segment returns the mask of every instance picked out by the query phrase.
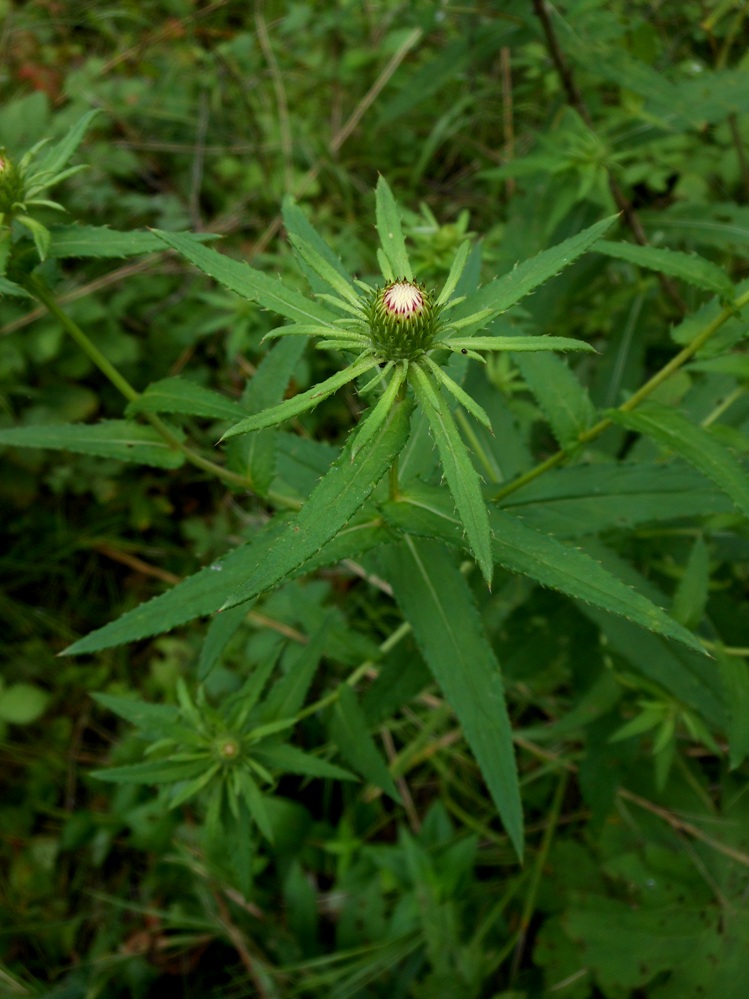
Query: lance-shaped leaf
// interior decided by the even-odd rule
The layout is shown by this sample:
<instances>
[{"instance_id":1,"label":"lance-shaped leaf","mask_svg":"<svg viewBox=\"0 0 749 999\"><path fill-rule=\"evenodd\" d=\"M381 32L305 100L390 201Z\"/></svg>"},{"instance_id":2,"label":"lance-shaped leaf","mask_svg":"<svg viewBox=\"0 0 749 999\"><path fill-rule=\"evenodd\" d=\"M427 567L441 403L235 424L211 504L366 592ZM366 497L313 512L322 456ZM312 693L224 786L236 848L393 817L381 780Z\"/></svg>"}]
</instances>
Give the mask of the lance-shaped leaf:
<instances>
[{"instance_id":1,"label":"lance-shaped leaf","mask_svg":"<svg viewBox=\"0 0 749 999\"><path fill-rule=\"evenodd\" d=\"M577 259L600 239L616 220L617 216L613 216L596 223L583 231L519 264L510 272L494 280L471 296L454 310L456 317L468 317L474 313L489 309L489 315L496 316L510 308L542 283L554 276Z\"/></svg>"},{"instance_id":2,"label":"lance-shaped leaf","mask_svg":"<svg viewBox=\"0 0 749 999\"><path fill-rule=\"evenodd\" d=\"M409 379L426 416L440 456L443 470L471 549L488 584L491 585L493 566L488 516L478 474L472 463L444 396L434 386L427 375L417 363L409 366Z\"/></svg>"},{"instance_id":3,"label":"lance-shaped leaf","mask_svg":"<svg viewBox=\"0 0 749 999\"><path fill-rule=\"evenodd\" d=\"M409 281L413 280L413 273L406 249L402 229L399 210L391 190L384 178L380 175L376 189L376 223L384 254L388 261L393 278L398 279L403 278Z\"/></svg>"},{"instance_id":4,"label":"lance-shaped leaf","mask_svg":"<svg viewBox=\"0 0 749 999\"><path fill-rule=\"evenodd\" d=\"M127 408L128 414L136 412L177 413L194 416L228 420L242 419L246 414L246 409L238 403L214 391L181 377L170 377L150 384L138 398L129 404Z\"/></svg>"},{"instance_id":5,"label":"lance-shaped leaf","mask_svg":"<svg viewBox=\"0 0 749 999\"><path fill-rule=\"evenodd\" d=\"M522 858L523 844L522 807L512 741L512 731L507 712L500 669L466 581L443 544L407 537L401 545L387 547L383 558L385 574L392 586L395 597L409 623L426 662L462 725L466 739L474 754L506 830L518 855Z\"/></svg>"},{"instance_id":6,"label":"lance-shaped leaf","mask_svg":"<svg viewBox=\"0 0 749 999\"><path fill-rule=\"evenodd\" d=\"M367 357L338 372L330 378L272 408L244 419L225 432L221 440L275 425L296 416L317 405L323 400L360 375L365 373L377 365L377 360L372 357Z\"/></svg>"},{"instance_id":7,"label":"lance-shaped leaf","mask_svg":"<svg viewBox=\"0 0 749 999\"><path fill-rule=\"evenodd\" d=\"M383 758L369 732L369 725L352 688L344 683L339 687L339 698L335 705L330 723L330 735L349 764L368 781L384 790L394 801L400 803L400 798L391 775Z\"/></svg>"},{"instance_id":8,"label":"lance-shaped leaf","mask_svg":"<svg viewBox=\"0 0 749 999\"><path fill-rule=\"evenodd\" d=\"M607 415L614 422L631 430L647 435L666 448L673 451L709 478L732 499L736 506L745 516L749 516L749 476L740 463L709 431L695 424L680 412L664 406L651 404L639 408L636 412L608 411Z\"/></svg>"},{"instance_id":9,"label":"lance-shaped leaf","mask_svg":"<svg viewBox=\"0 0 749 999\"><path fill-rule=\"evenodd\" d=\"M698 639L645 596L622 581L586 554L524 525L520 520L501 510L493 509L490 514L492 556L494 561L510 570L527 576L546 586L626 618L646 629L677 640L704 654L704 650ZM421 486L396 500L383 505L383 514L388 522L410 533L433 537L466 548L460 523L451 512L440 490Z\"/></svg>"},{"instance_id":10,"label":"lance-shaped leaf","mask_svg":"<svg viewBox=\"0 0 749 999\"><path fill-rule=\"evenodd\" d=\"M237 261L196 243L193 237L181 234L152 230L157 237L205 273L230 290L278 314L300 323L328 323L337 318L335 314L317 302L308 299L298 292L285 286L280 280L270 277L242 262Z\"/></svg>"},{"instance_id":11,"label":"lance-shaped leaf","mask_svg":"<svg viewBox=\"0 0 749 999\"><path fill-rule=\"evenodd\" d=\"M304 239L295 233L288 233L292 245L303 261L331 288L350 303L358 308L361 308L361 299L354 289L350 281L341 275L338 269L330 263Z\"/></svg>"},{"instance_id":12,"label":"lance-shaped leaf","mask_svg":"<svg viewBox=\"0 0 749 999\"><path fill-rule=\"evenodd\" d=\"M476 350L526 352L549 351L573 351L596 352L594 347L584 341L571 338L550 336L496 336L452 337L448 336L443 342L448 347L460 349L466 348Z\"/></svg>"},{"instance_id":13,"label":"lance-shaped leaf","mask_svg":"<svg viewBox=\"0 0 749 999\"><path fill-rule=\"evenodd\" d=\"M601 241L595 246L595 251L617 259L621 259L656 272L681 279L694 286L719 295L722 299L729 300L734 297L734 285L724 270L711 261L697 255L667 249L624 243Z\"/></svg>"},{"instance_id":14,"label":"lance-shaped leaf","mask_svg":"<svg viewBox=\"0 0 749 999\"><path fill-rule=\"evenodd\" d=\"M356 444L356 432L350 437L338 458L312 492L299 513L285 529L276 543L251 571L244 582L223 605L224 609L251 599L279 583L288 575L322 549L348 522L363 505L402 449L408 436L411 406L405 399L392 408L387 420L360 451L355 461L351 462L351 450Z\"/></svg>"},{"instance_id":15,"label":"lance-shaped leaf","mask_svg":"<svg viewBox=\"0 0 749 999\"><path fill-rule=\"evenodd\" d=\"M152 428L124 420L113 420L92 424L58 424L47 426L29 426L0 430L0 445L68 451L165 468L177 468L185 462L182 453L172 447Z\"/></svg>"},{"instance_id":16,"label":"lance-shaped leaf","mask_svg":"<svg viewBox=\"0 0 749 999\"><path fill-rule=\"evenodd\" d=\"M163 243L154 233L147 231L118 231L103 227L74 224L53 226L49 228L50 241L48 251L48 257L59 258L79 257L84 258L120 258L163 251ZM183 236L197 243L202 243L218 238L212 234L182 233Z\"/></svg>"}]
</instances>

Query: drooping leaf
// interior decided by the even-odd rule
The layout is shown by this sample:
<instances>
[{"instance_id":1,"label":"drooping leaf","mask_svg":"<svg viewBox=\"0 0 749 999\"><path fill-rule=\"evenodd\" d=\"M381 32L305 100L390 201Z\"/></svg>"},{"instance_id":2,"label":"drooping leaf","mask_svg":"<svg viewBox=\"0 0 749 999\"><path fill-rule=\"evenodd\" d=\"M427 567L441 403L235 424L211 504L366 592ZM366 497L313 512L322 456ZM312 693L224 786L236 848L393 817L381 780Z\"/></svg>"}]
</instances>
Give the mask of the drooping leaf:
<instances>
[{"instance_id":1,"label":"drooping leaf","mask_svg":"<svg viewBox=\"0 0 749 999\"><path fill-rule=\"evenodd\" d=\"M621 259L656 272L681 279L694 286L719 295L722 299L730 300L734 294L733 283L723 269L711 261L697 255L672 250L626 243L616 243L603 240L597 243L594 251L614 258Z\"/></svg>"},{"instance_id":2,"label":"drooping leaf","mask_svg":"<svg viewBox=\"0 0 749 999\"><path fill-rule=\"evenodd\" d=\"M522 807L509 718L507 714L500 668L472 598L467 582L442 544L407 537L402 544L385 549L383 559L386 575L406 619L411 625L422 655L459 720L505 827L518 855L522 858L523 846Z\"/></svg>"},{"instance_id":3,"label":"drooping leaf","mask_svg":"<svg viewBox=\"0 0 749 999\"><path fill-rule=\"evenodd\" d=\"M402 229L399 209L390 188L382 175L379 176L376 191L376 224L383 251L389 262L395 279L413 280L413 274L405 245Z\"/></svg>"},{"instance_id":4,"label":"drooping leaf","mask_svg":"<svg viewBox=\"0 0 749 999\"><path fill-rule=\"evenodd\" d=\"M694 423L681 413L671 408L651 403L632 412L611 409L607 414L612 421L631 430L651 437L658 443L677 454L696 468L711 480L732 499L736 506L745 516L749 516L749 475L730 451L720 443L710 431Z\"/></svg>"},{"instance_id":5,"label":"drooping leaf","mask_svg":"<svg viewBox=\"0 0 749 999\"><path fill-rule=\"evenodd\" d=\"M163 242L152 232L143 230L119 231L103 226L88 226L77 224L51 226L48 256L55 258L121 258L163 251ZM211 234L199 233L180 233L182 237L198 244L218 238Z\"/></svg>"},{"instance_id":6,"label":"drooping leaf","mask_svg":"<svg viewBox=\"0 0 749 999\"><path fill-rule=\"evenodd\" d=\"M150 384L138 399L128 405L128 413L141 412L170 413L178 413L201 417L230 420L238 420L246 416L247 412L242 405L216 392L181 377L170 377Z\"/></svg>"},{"instance_id":7,"label":"drooping leaf","mask_svg":"<svg viewBox=\"0 0 749 999\"><path fill-rule=\"evenodd\" d=\"M343 528L369 497L379 481L390 467L404 445L408 435L411 405L405 400L393 407L387 421L359 452L355 461L351 462L351 451L356 445L356 432L350 436L343 450L323 479L317 485L294 520L287 528L266 557L259 561L242 584L223 605L224 609L253 598L278 583L322 549Z\"/></svg>"},{"instance_id":8,"label":"drooping leaf","mask_svg":"<svg viewBox=\"0 0 749 999\"><path fill-rule=\"evenodd\" d=\"M0 430L0 445L58 450L62 450L171 469L181 466L184 461L183 455L164 441L158 433L150 427L123 420L113 420L92 424L62 424L43 426L28 426Z\"/></svg>"},{"instance_id":9,"label":"drooping leaf","mask_svg":"<svg viewBox=\"0 0 749 999\"><path fill-rule=\"evenodd\" d=\"M501 510L490 511L492 555L495 562L512 571L526 575L542 584L631 620L642 627L682 642L689 647L702 652L702 647L696 637L670 617L664 610L623 582L586 554L524 525L520 520ZM440 490L422 487L412 497L403 494L397 501L384 504L383 512L388 522L410 533L435 537L460 547L465 547L460 523L450 511Z\"/></svg>"},{"instance_id":10,"label":"drooping leaf","mask_svg":"<svg viewBox=\"0 0 749 999\"><path fill-rule=\"evenodd\" d=\"M383 790L395 801L400 803L400 797L387 767L369 732L369 726L353 690L345 683L339 687L339 698L334 708L329 728L331 737L338 747L345 760L365 779Z\"/></svg>"},{"instance_id":11,"label":"drooping leaf","mask_svg":"<svg viewBox=\"0 0 749 999\"><path fill-rule=\"evenodd\" d=\"M300 323L329 323L337 318L335 314L317 302L309 300L293 289L287 287L279 280L268 276L244 263L235 260L196 243L194 239L186 235L153 230L154 235L180 254L206 274L230 290L278 314Z\"/></svg>"}]
</instances>

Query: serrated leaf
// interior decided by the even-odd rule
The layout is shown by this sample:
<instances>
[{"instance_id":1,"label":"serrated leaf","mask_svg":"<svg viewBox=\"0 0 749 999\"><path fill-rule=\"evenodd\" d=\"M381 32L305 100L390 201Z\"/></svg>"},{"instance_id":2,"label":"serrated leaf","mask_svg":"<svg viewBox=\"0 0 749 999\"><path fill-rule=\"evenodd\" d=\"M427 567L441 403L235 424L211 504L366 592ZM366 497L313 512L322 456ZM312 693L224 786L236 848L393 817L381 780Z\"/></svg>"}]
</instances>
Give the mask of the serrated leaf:
<instances>
[{"instance_id":1,"label":"serrated leaf","mask_svg":"<svg viewBox=\"0 0 749 999\"><path fill-rule=\"evenodd\" d=\"M273 587L323 548L363 505L401 450L408 436L411 405L405 400L394 407L387 421L359 452L355 461L351 462L351 451L356 445L356 433L350 436L342 452L310 495L299 513L267 556L259 562L242 585L223 605L224 609L246 601Z\"/></svg>"},{"instance_id":2,"label":"serrated leaf","mask_svg":"<svg viewBox=\"0 0 749 999\"><path fill-rule=\"evenodd\" d=\"M726 732L728 740L731 768L739 767L749 755L749 672L745 658L734 655L728 655L719 645L714 652L718 665L723 691L727 717Z\"/></svg>"},{"instance_id":3,"label":"serrated leaf","mask_svg":"<svg viewBox=\"0 0 749 999\"><path fill-rule=\"evenodd\" d=\"M559 244L538 254L534 257L520 263L510 272L494 280L471 296L455 309L455 319L488 309L496 316L507 310L540 285L571 264L596 243L614 223L618 216L612 216L597 223Z\"/></svg>"},{"instance_id":4,"label":"serrated leaf","mask_svg":"<svg viewBox=\"0 0 749 999\"><path fill-rule=\"evenodd\" d=\"M626 618L646 629L680 641L692 649L705 652L697 638L654 603L619 579L586 554L526 526L519 520L506 512L494 509L490 513L492 555L495 562L510 570L530 577L543 585ZM449 543L465 548L460 523L448 509L440 490L426 490L422 487L412 504L407 494L383 506L383 512L388 522L408 532L440 538Z\"/></svg>"},{"instance_id":5,"label":"serrated leaf","mask_svg":"<svg viewBox=\"0 0 749 999\"><path fill-rule=\"evenodd\" d=\"M127 408L128 414L137 412L178 413L201 417L230 420L239 420L247 415L247 411L242 405L216 392L181 377L169 377L149 385L137 400L130 403Z\"/></svg>"},{"instance_id":6,"label":"serrated leaf","mask_svg":"<svg viewBox=\"0 0 749 999\"><path fill-rule=\"evenodd\" d=\"M394 595L413 631L422 654L447 700L455 712L517 854L522 858L523 848L522 807L509 718L507 712L500 669L466 581L442 544L407 537L401 545L386 548L383 560L386 577L393 587Z\"/></svg>"},{"instance_id":7,"label":"serrated leaf","mask_svg":"<svg viewBox=\"0 0 749 999\"><path fill-rule=\"evenodd\" d=\"M449 337L443 342L459 349L466 348L479 351L483 350L523 352L556 351L571 351L596 352L594 347L584 341L571 338L550 336L499 336Z\"/></svg>"},{"instance_id":8,"label":"serrated leaf","mask_svg":"<svg viewBox=\"0 0 749 999\"><path fill-rule=\"evenodd\" d=\"M75 224L53 226L49 228L50 240L48 256L54 258L121 258L163 251L163 242L150 231L117 231L104 226L89 226ZM197 243L203 243L216 238L213 234L197 233L181 233L184 237Z\"/></svg>"},{"instance_id":9,"label":"serrated leaf","mask_svg":"<svg viewBox=\"0 0 749 999\"><path fill-rule=\"evenodd\" d=\"M206 274L230 290L249 300L257 302L261 306L299 323L331 323L337 316L319 303L309 300L298 292L285 286L280 280L269 277L246 264L199 245L189 236L153 230L154 235L180 254Z\"/></svg>"},{"instance_id":10,"label":"serrated leaf","mask_svg":"<svg viewBox=\"0 0 749 999\"><path fill-rule=\"evenodd\" d=\"M62 654L69 655L85 654L169 631L175 627L198 617L214 613L257 565L263 563L288 526L289 518L278 517L250 544L241 546L164 593L144 603L70 645ZM389 531L370 519L362 523L353 523L338 532L324 548L289 577L349 558L356 557L389 539Z\"/></svg>"},{"instance_id":11,"label":"serrated leaf","mask_svg":"<svg viewBox=\"0 0 749 999\"><path fill-rule=\"evenodd\" d=\"M270 769L286 773L338 780L358 780L355 776L348 771L324 760L306 753L299 749L286 743L272 744L265 742L253 748L253 756Z\"/></svg>"},{"instance_id":12,"label":"serrated leaf","mask_svg":"<svg viewBox=\"0 0 749 999\"><path fill-rule=\"evenodd\" d=\"M273 426L292 418L312 408L350 382L370 370L378 364L374 357L367 357L349 366L306 391L298 394L274 407L252 416L246 417L225 432L221 440L229 439L235 436Z\"/></svg>"},{"instance_id":13,"label":"serrated leaf","mask_svg":"<svg viewBox=\"0 0 749 999\"><path fill-rule=\"evenodd\" d=\"M351 687L344 683L339 686L339 697L334 709L330 724L330 734L345 760L366 780L385 791L395 802L400 803L400 797L386 764L370 735L367 720Z\"/></svg>"},{"instance_id":14,"label":"serrated leaf","mask_svg":"<svg viewBox=\"0 0 749 999\"><path fill-rule=\"evenodd\" d=\"M673 409L651 403L633 412L611 410L606 414L614 423L651 437L658 443L677 454L696 468L711 480L732 499L736 506L745 516L749 516L749 476L740 463L709 431L695 424L681 413Z\"/></svg>"},{"instance_id":15,"label":"serrated leaf","mask_svg":"<svg viewBox=\"0 0 749 999\"><path fill-rule=\"evenodd\" d=\"M50 234L49 229L37 220L31 217L24 215L16 215L15 221L26 228L31 232L40 260L45 260L50 246Z\"/></svg>"},{"instance_id":16,"label":"serrated leaf","mask_svg":"<svg viewBox=\"0 0 749 999\"><path fill-rule=\"evenodd\" d=\"M579 441L580 434L589 428L596 420L596 412L587 391L565 361L550 354L520 354L515 361L543 413L548 420L555 437L561 446L571 446Z\"/></svg>"},{"instance_id":17,"label":"serrated leaf","mask_svg":"<svg viewBox=\"0 0 749 999\"><path fill-rule=\"evenodd\" d=\"M336 292L354 306L361 307L361 299L354 289L349 279L342 276L337 268L332 265L308 243L296 233L289 233L290 241L302 260L322 279L325 284Z\"/></svg>"},{"instance_id":18,"label":"serrated leaf","mask_svg":"<svg viewBox=\"0 0 749 999\"><path fill-rule=\"evenodd\" d=\"M112 420L93 424L61 424L45 426L29 426L0 430L0 445L58 450L64 450L169 469L180 467L184 461L183 455L168 445L154 429L127 421Z\"/></svg>"},{"instance_id":19,"label":"serrated leaf","mask_svg":"<svg viewBox=\"0 0 749 999\"><path fill-rule=\"evenodd\" d=\"M466 446L461 438L444 397L431 383L428 377L418 365L409 366L409 379L428 421L439 452L443 470L471 549L487 582L491 584L493 568L488 517L478 475L469 457Z\"/></svg>"},{"instance_id":20,"label":"serrated leaf","mask_svg":"<svg viewBox=\"0 0 749 999\"><path fill-rule=\"evenodd\" d=\"M383 252L391 266L393 277L397 279L403 278L409 281L413 280L413 274L407 252L403 235L399 209L390 188L381 174L378 179L376 190L376 225L382 247Z\"/></svg>"},{"instance_id":21,"label":"serrated leaf","mask_svg":"<svg viewBox=\"0 0 749 999\"><path fill-rule=\"evenodd\" d=\"M723 299L729 300L733 298L734 292L733 284L728 276L719 266L708 260L695 254L689 254L673 250L633 244L599 241L595 247L595 252L626 261L653 271L683 280L696 287L717 294Z\"/></svg>"}]
</instances>

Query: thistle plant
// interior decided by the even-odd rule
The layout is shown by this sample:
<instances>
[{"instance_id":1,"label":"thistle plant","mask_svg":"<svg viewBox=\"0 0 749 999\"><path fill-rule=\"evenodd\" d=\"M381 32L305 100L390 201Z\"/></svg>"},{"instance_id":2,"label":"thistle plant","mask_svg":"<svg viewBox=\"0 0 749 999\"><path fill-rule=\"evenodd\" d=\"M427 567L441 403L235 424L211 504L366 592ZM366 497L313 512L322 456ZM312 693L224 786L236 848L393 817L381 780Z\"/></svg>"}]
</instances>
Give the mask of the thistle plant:
<instances>
[{"instance_id":1,"label":"thistle plant","mask_svg":"<svg viewBox=\"0 0 749 999\"><path fill-rule=\"evenodd\" d=\"M347 444L348 461L361 463L363 451L371 449L398 409L415 404L425 413L468 545L489 585L492 578L491 531L480 478L452 413L453 401L492 432L488 414L444 367L454 354L484 363L484 353L500 351L593 351L588 342L556 336L500 336L492 331L489 324L515 302L591 246L613 220L605 220L509 275L510 280L496 281L471 294L459 293L472 245L467 241L460 246L441 290L431 290L415 278L406 247L398 208L388 184L380 177L377 188L377 228L381 244L377 254L383 282L374 286L350 276L314 231L288 233L299 263L318 278L326 290L318 292L313 303L300 304L297 296L285 296L285 314L296 321L272 330L266 338L302 336L317 339L317 348L353 355L345 368L324 381L274 407L237 422L221 439L262 430L308 411L348 383L364 378L358 394L374 401ZM168 243L182 252L201 268L227 284L227 272L206 252L166 233L158 233ZM344 504L327 502L320 510L327 522L342 528L354 511ZM390 459L390 498L398 498L397 449ZM279 309L277 296L272 307Z\"/></svg>"}]
</instances>

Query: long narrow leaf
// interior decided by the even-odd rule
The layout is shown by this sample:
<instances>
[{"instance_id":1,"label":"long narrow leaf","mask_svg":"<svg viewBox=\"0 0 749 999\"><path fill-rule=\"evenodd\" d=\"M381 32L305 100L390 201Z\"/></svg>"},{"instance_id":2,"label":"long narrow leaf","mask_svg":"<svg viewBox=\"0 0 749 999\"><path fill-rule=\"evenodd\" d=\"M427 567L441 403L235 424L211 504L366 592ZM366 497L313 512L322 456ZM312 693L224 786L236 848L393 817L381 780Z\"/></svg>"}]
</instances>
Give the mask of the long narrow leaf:
<instances>
[{"instance_id":1,"label":"long narrow leaf","mask_svg":"<svg viewBox=\"0 0 749 999\"><path fill-rule=\"evenodd\" d=\"M428 377L419 365L415 364L409 367L409 379L426 415L441 458L443 470L460 518L464 526L470 547L487 582L491 585L493 566L488 516L478 474L469 457L466 446L459 433L444 397L431 383Z\"/></svg>"},{"instance_id":2,"label":"long narrow leaf","mask_svg":"<svg viewBox=\"0 0 749 999\"><path fill-rule=\"evenodd\" d=\"M244 419L224 433L222 440L275 425L294 417L312 408L346 384L375 367L377 362L373 357L367 357L337 373L328 379L270 409Z\"/></svg>"},{"instance_id":3,"label":"long narrow leaf","mask_svg":"<svg viewBox=\"0 0 749 999\"><path fill-rule=\"evenodd\" d=\"M233 292L295 322L327 323L335 319L336 315L322 305L306 298L298 292L287 287L278 279L269 277L249 266L196 243L193 237L182 234L152 230L155 236L205 273Z\"/></svg>"},{"instance_id":4,"label":"long narrow leaf","mask_svg":"<svg viewBox=\"0 0 749 999\"><path fill-rule=\"evenodd\" d=\"M658 443L679 455L710 479L731 498L737 507L744 515L749 516L749 476L740 463L709 431L695 424L680 412L664 406L651 404L634 412L611 411L607 414L612 421L631 430L650 436Z\"/></svg>"},{"instance_id":5,"label":"long narrow leaf","mask_svg":"<svg viewBox=\"0 0 749 999\"><path fill-rule=\"evenodd\" d=\"M466 348L477 350L526 352L549 351L571 351L596 352L594 347L584 341L571 338L550 336L496 336L475 336L473 337L448 337L443 343L459 349Z\"/></svg>"},{"instance_id":6,"label":"long narrow leaf","mask_svg":"<svg viewBox=\"0 0 749 999\"><path fill-rule=\"evenodd\" d=\"M356 460L352 463L350 453L354 438L350 438L340 455L313 491L295 519L285 530L268 554L259 561L242 584L223 605L223 609L245 602L274 586L323 548L363 505L402 449L408 436L411 406L404 400L393 408L387 421L360 452Z\"/></svg>"},{"instance_id":7,"label":"long narrow leaf","mask_svg":"<svg viewBox=\"0 0 749 999\"><path fill-rule=\"evenodd\" d=\"M572 237L519 264L510 272L494 280L471 296L456 309L456 317L465 316L489 308L493 315L498 315L511 307L541 284L561 271L593 246L616 221L617 215L598 222Z\"/></svg>"},{"instance_id":8,"label":"long narrow leaf","mask_svg":"<svg viewBox=\"0 0 749 999\"><path fill-rule=\"evenodd\" d=\"M413 277L412 271L405 245L398 207L390 188L384 178L380 175L376 190L376 224L384 253L391 266L394 278L404 278L410 281Z\"/></svg>"},{"instance_id":9,"label":"long narrow leaf","mask_svg":"<svg viewBox=\"0 0 749 999\"><path fill-rule=\"evenodd\" d=\"M424 658L459 720L518 856L523 853L523 825L520 792L512 742L512 731L506 708L500 668L486 634L466 581L442 544L408 537L403 544L387 548L383 558L385 574L393 587L394 595L413 631Z\"/></svg>"},{"instance_id":10,"label":"long narrow leaf","mask_svg":"<svg viewBox=\"0 0 749 999\"><path fill-rule=\"evenodd\" d=\"M493 559L499 564L567 595L624 617L646 629L679 641L693 649L704 652L698 639L645 596L623 582L586 554L524 525L520 520L501 510L492 510L490 515ZM422 487L413 498L406 495L383 506L383 512L388 522L410 533L440 538L452 544L465 547L460 523L450 511L440 490Z\"/></svg>"},{"instance_id":11,"label":"long narrow leaf","mask_svg":"<svg viewBox=\"0 0 749 999\"><path fill-rule=\"evenodd\" d=\"M656 272L681 279L696 287L717 294L723 299L730 300L734 294L733 283L723 269L711 261L697 255L667 249L624 243L601 241L595 246L595 251L617 259L621 259Z\"/></svg>"}]
</instances>

